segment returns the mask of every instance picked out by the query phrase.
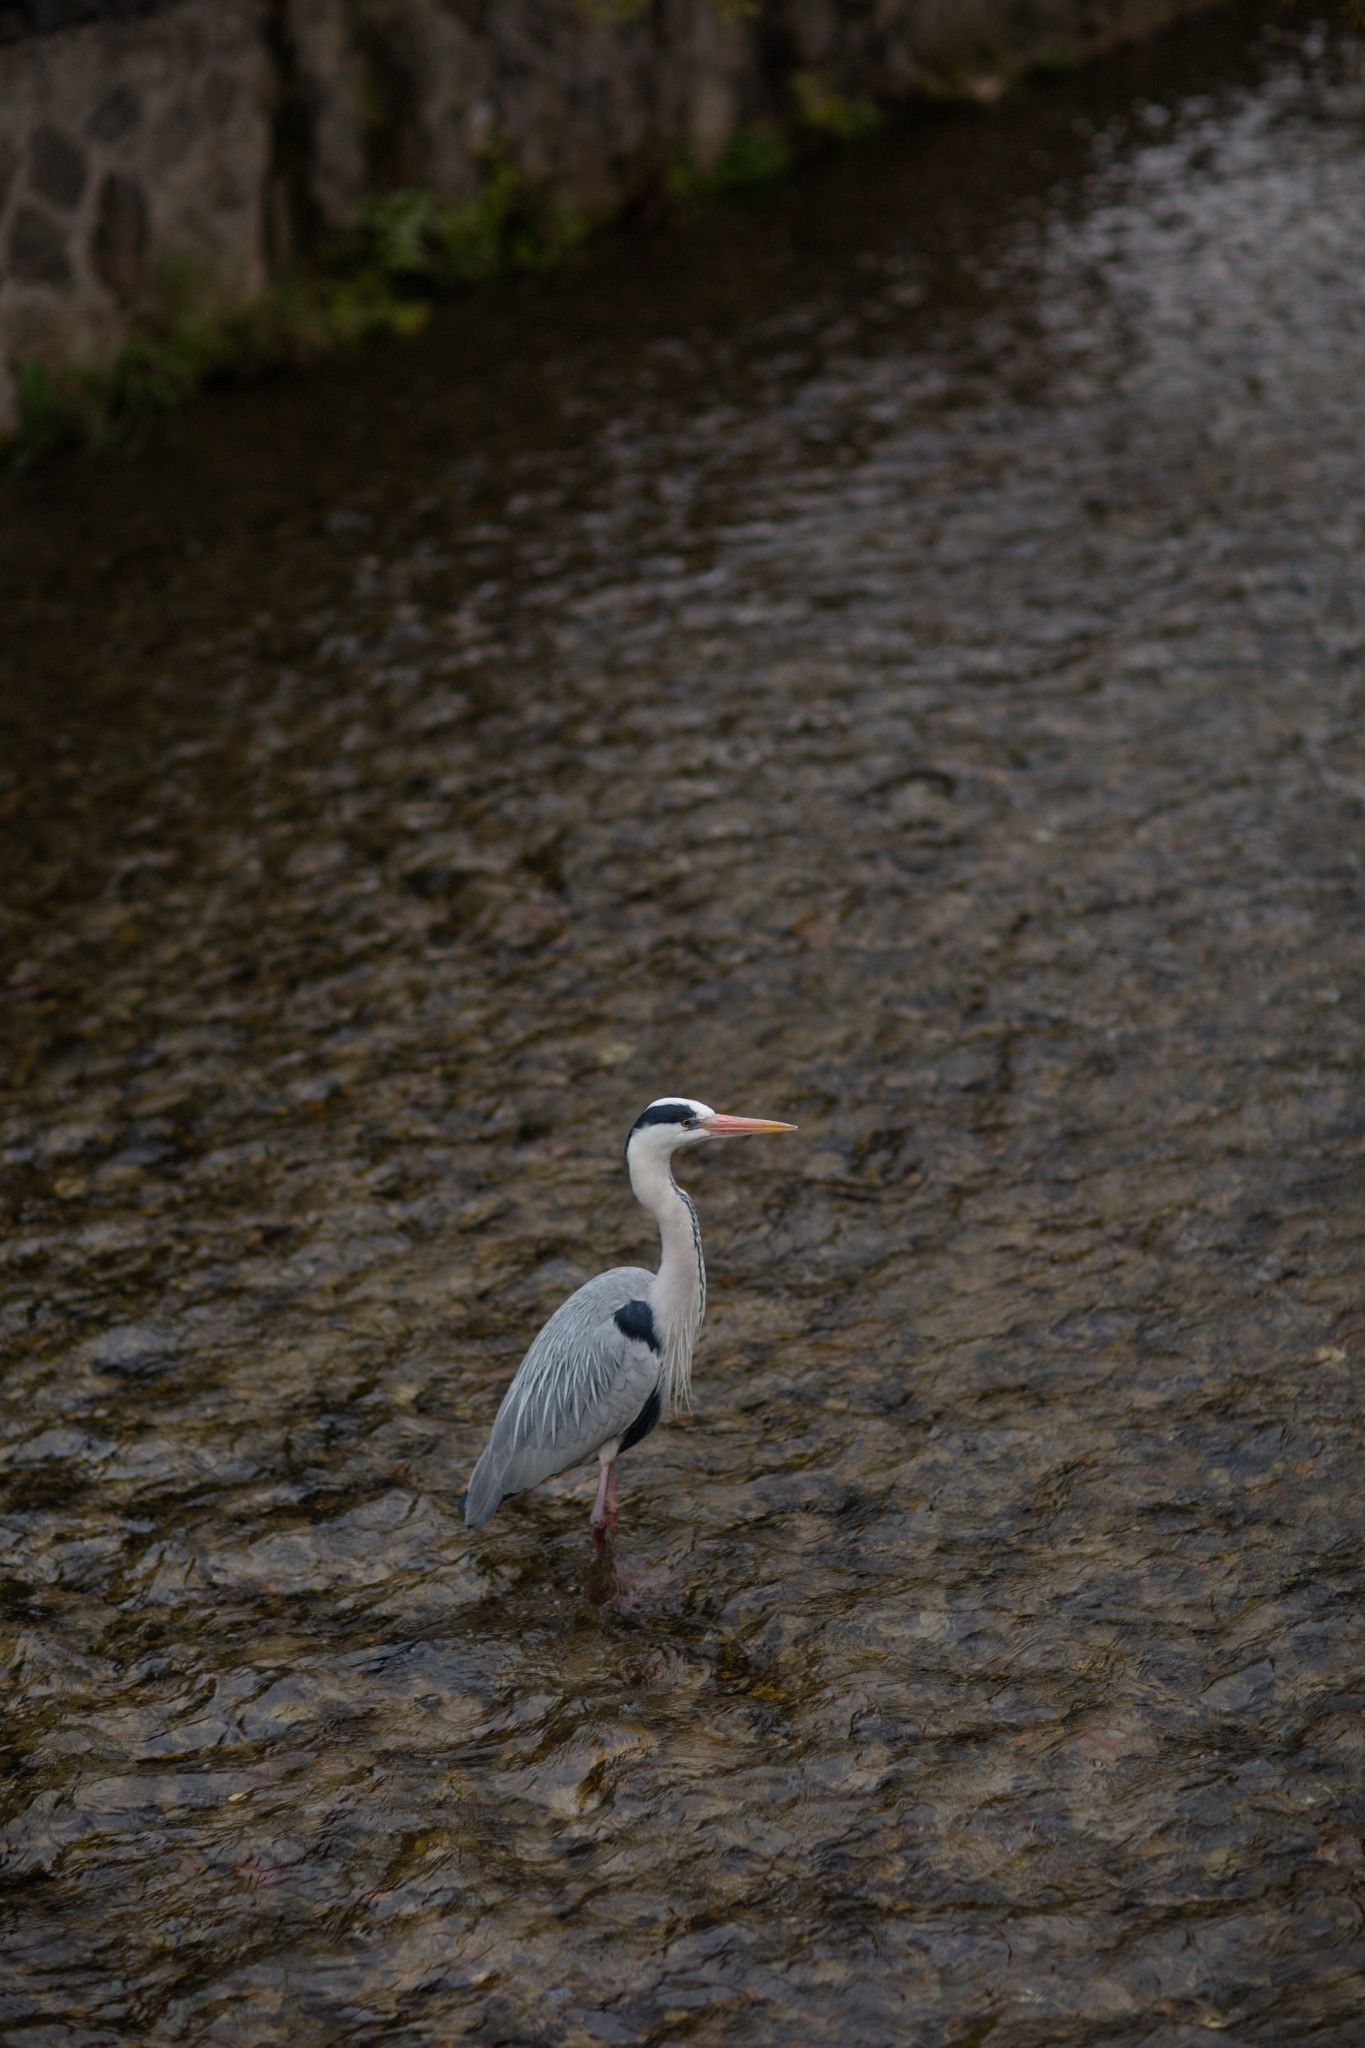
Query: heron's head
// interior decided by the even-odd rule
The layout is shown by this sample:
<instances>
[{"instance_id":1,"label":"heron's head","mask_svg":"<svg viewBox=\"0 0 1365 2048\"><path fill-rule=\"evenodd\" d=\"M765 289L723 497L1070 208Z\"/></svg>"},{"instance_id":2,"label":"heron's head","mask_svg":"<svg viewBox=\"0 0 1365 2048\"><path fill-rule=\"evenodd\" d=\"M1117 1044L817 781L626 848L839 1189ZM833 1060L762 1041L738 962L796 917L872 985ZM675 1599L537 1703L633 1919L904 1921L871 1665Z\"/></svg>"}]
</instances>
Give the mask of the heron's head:
<instances>
[{"instance_id":1,"label":"heron's head","mask_svg":"<svg viewBox=\"0 0 1365 2048\"><path fill-rule=\"evenodd\" d=\"M717 1138L787 1131L797 1127L783 1122L719 1113L700 1101L679 1097L663 1097L650 1104L638 1117L629 1134L625 1148L627 1163L633 1167L654 1158L665 1162L676 1150Z\"/></svg>"}]
</instances>

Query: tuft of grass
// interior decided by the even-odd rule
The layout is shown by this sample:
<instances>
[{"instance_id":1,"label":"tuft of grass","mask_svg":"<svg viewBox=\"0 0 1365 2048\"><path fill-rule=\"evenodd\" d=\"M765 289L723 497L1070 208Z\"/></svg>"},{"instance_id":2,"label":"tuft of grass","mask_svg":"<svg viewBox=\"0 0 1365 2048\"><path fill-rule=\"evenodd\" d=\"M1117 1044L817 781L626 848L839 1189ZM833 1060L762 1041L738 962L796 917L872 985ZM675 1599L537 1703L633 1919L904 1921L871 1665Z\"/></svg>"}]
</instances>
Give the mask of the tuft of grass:
<instances>
[{"instance_id":1,"label":"tuft of grass","mask_svg":"<svg viewBox=\"0 0 1365 2048\"><path fill-rule=\"evenodd\" d=\"M792 95L798 119L803 127L815 134L841 141L857 140L876 132L882 125L882 114L872 102L861 100L851 100L830 86L815 71L803 70L794 73L790 81Z\"/></svg>"},{"instance_id":2,"label":"tuft of grass","mask_svg":"<svg viewBox=\"0 0 1365 2048\"><path fill-rule=\"evenodd\" d=\"M354 233L338 252L337 262L361 275L377 276L390 286L436 292L480 284L510 272L543 270L561 262L586 240L592 226L587 217L543 189L525 184L508 165L492 164L478 194L466 203L443 202L421 190L398 190L375 196L366 206Z\"/></svg>"},{"instance_id":3,"label":"tuft of grass","mask_svg":"<svg viewBox=\"0 0 1365 2048\"><path fill-rule=\"evenodd\" d=\"M778 129L765 123L754 123L739 127L714 166L711 182L719 190L736 190L766 182L779 177L789 168L792 158L790 145Z\"/></svg>"},{"instance_id":4,"label":"tuft of grass","mask_svg":"<svg viewBox=\"0 0 1365 2048\"><path fill-rule=\"evenodd\" d=\"M351 282L298 278L286 280L258 301L218 311L149 312L138 330L107 360L54 365L31 360L18 366L19 430L9 452L10 467L22 472L45 455L72 448L97 450L136 445L152 421L175 412L209 381L241 380L275 368L301 364L374 335L411 335L427 320L427 303L397 299L369 279Z\"/></svg>"},{"instance_id":5,"label":"tuft of grass","mask_svg":"<svg viewBox=\"0 0 1365 2048\"><path fill-rule=\"evenodd\" d=\"M314 269L284 277L253 303L224 307L216 298L211 275L185 267L160 272L126 342L104 360L51 364L31 360L18 365L19 433L0 457L20 471L59 449L109 449L137 443L152 422L174 412L208 382L240 380L278 368L304 364L374 336L410 336L426 324L433 300L514 273L543 271L563 262L587 239L596 223L549 190L525 181L505 162L492 160L475 197L453 204L421 190L397 189L370 198L352 232L338 240ZM750 189L781 176L793 162L793 144L777 124L753 123L737 129L716 163L705 173L683 160L665 180L669 197L682 202ZM872 132L881 119L871 104L847 100L810 73L798 73L791 83L800 127L844 141ZM723 13L747 12L747 0L717 0Z\"/></svg>"},{"instance_id":6,"label":"tuft of grass","mask_svg":"<svg viewBox=\"0 0 1365 2048\"><path fill-rule=\"evenodd\" d=\"M1080 57L1076 49L1063 45L1057 45L1041 51L1029 62L1028 75L1039 80L1068 76L1076 72L1080 66Z\"/></svg>"},{"instance_id":7,"label":"tuft of grass","mask_svg":"<svg viewBox=\"0 0 1365 2048\"><path fill-rule=\"evenodd\" d=\"M107 360L53 365L30 361L18 366L20 430L9 452L10 465L22 471L47 454L70 448L102 449L135 443L153 420L175 411L207 382L239 380L277 368L302 364L374 336L410 336L426 324L434 298L514 272L539 271L563 261L588 236L590 222L551 194L525 185L509 167L493 165L475 199L459 204L443 203L427 192L399 190L372 198L353 233L339 242L316 271L285 277L254 303L224 308L212 305L211 280L188 270L170 270L158 278L128 340Z\"/></svg>"},{"instance_id":8,"label":"tuft of grass","mask_svg":"<svg viewBox=\"0 0 1365 2048\"><path fill-rule=\"evenodd\" d=\"M728 192L740 191L777 178L789 168L792 161L792 148L780 130L768 123L753 123L738 128L713 166L701 171L690 158L683 158L672 166L665 180L668 196L675 201L684 202Z\"/></svg>"},{"instance_id":9,"label":"tuft of grass","mask_svg":"<svg viewBox=\"0 0 1365 2048\"><path fill-rule=\"evenodd\" d=\"M392 281L425 281L431 276L439 238L440 204L429 193L412 190L396 190L375 195L367 201L350 241L338 254L339 259L361 272L372 271Z\"/></svg>"}]
</instances>

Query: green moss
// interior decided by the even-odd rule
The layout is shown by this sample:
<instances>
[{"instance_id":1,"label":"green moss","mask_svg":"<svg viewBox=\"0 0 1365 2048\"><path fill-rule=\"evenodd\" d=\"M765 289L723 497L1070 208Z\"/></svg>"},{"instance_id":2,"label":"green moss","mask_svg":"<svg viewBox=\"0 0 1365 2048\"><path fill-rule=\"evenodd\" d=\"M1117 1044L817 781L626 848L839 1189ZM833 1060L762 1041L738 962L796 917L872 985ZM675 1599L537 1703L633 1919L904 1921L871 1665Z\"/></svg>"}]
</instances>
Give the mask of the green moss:
<instances>
[{"instance_id":1,"label":"green moss","mask_svg":"<svg viewBox=\"0 0 1365 2048\"><path fill-rule=\"evenodd\" d=\"M1028 67L1029 76L1041 79L1071 75L1079 68L1080 58L1075 49L1059 45L1043 51L1033 58Z\"/></svg>"},{"instance_id":2,"label":"green moss","mask_svg":"<svg viewBox=\"0 0 1365 2048\"><path fill-rule=\"evenodd\" d=\"M431 275L437 250L439 230L439 205L431 195L420 191L398 190L378 194L368 201L352 238L341 259L359 271L371 270L393 281L422 281Z\"/></svg>"},{"instance_id":3,"label":"green moss","mask_svg":"<svg viewBox=\"0 0 1365 2048\"><path fill-rule=\"evenodd\" d=\"M421 190L393 189L370 199L355 227L310 270L289 275L251 304L226 308L217 302L211 274L184 266L160 272L128 340L105 361L50 365L32 361L18 367L20 430L9 452L11 466L22 469L59 448L108 448L135 442L151 421L173 412L207 382L241 379L279 367L305 363L374 335L412 335L427 321L433 299L513 273L545 270L564 261L589 235L595 223L547 189L522 180L507 164L492 162L477 195L463 203L444 202ZM681 162L666 180L669 196L683 201L748 189L780 176L792 164L792 145L779 125L756 122L740 128L709 171ZM805 130L844 139L868 133L879 121L874 108L844 99L810 74L797 74L792 91Z\"/></svg>"},{"instance_id":4,"label":"green moss","mask_svg":"<svg viewBox=\"0 0 1365 2048\"><path fill-rule=\"evenodd\" d=\"M855 140L875 132L882 124L882 117L877 107L869 101L851 100L831 87L813 71L797 71L791 78L791 91L798 118L803 127L815 134L843 141Z\"/></svg>"},{"instance_id":5,"label":"green moss","mask_svg":"<svg viewBox=\"0 0 1365 2048\"><path fill-rule=\"evenodd\" d=\"M319 278L287 280L260 300L225 311L188 311L147 317L145 325L105 361L51 365L29 360L19 366L20 428L9 455L11 466L22 471L44 455L72 447L99 449L134 444L152 420L174 412L208 381L246 378L274 368L314 360L338 347L378 334L410 335L424 323L430 310L426 302L398 299L371 279L346 282Z\"/></svg>"},{"instance_id":6,"label":"green moss","mask_svg":"<svg viewBox=\"0 0 1365 2048\"><path fill-rule=\"evenodd\" d=\"M478 194L467 203L442 202L421 190L400 190L378 195L367 204L355 233L338 253L337 262L363 275L376 275L392 286L438 290L476 285L510 272L550 268L582 244L590 231L590 220L545 190L525 184L508 165L492 165Z\"/></svg>"},{"instance_id":7,"label":"green moss","mask_svg":"<svg viewBox=\"0 0 1365 2048\"><path fill-rule=\"evenodd\" d=\"M712 173L712 184L719 190L734 190L758 184L778 177L788 169L791 161L791 150L787 141L775 127L760 122L740 127L725 148Z\"/></svg>"},{"instance_id":8,"label":"green moss","mask_svg":"<svg viewBox=\"0 0 1365 2048\"><path fill-rule=\"evenodd\" d=\"M370 200L355 231L333 247L323 267L282 280L258 301L224 310L213 307L210 279L183 267L160 274L130 338L107 361L53 366L30 361L19 368L20 429L9 459L20 470L59 448L121 446L136 440L149 421L174 411L207 382L240 379L274 368L304 363L375 335L410 335L426 324L433 298L507 274L550 268L582 243L591 228L586 217L495 164L476 198L450 205L420 191L393 191Z\"/></svg>"},{"instance_id":9,"label":"green moss","mask_svg":"<svg viewBox=\"0 0 1365 2048\"><path fill-rule=\"evenodd\" d=\"M753 123L738 129L712 167L702 170L689 157L681 159L670 168L665 181L668 196L679 203L752 187L776 178L789 168L793 157L790 144L778 128L766 123Z\"/></svg>"}]
</instances>

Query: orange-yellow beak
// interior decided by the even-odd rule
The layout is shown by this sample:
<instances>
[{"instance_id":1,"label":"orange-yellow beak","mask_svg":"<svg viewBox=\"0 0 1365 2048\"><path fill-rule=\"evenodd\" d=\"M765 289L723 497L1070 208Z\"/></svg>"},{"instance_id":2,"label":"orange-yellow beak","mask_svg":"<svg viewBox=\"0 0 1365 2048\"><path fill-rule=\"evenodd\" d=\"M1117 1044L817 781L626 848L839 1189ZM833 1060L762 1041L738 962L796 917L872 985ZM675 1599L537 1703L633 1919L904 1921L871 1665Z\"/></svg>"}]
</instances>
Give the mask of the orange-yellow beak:
<instances>
[{"instance_id":1,"label":"orange-yellow beak","mask_svg":"<svg viewBox=\"0 0 1365 2048\"><path fill-rule=\"evenodd\" d=\"M705 1121L704 1127L710 1135L746 1135L789 1131L797 1129L795 1125L771 1120L715 1113Z\"/></svg>"}]
</instances>

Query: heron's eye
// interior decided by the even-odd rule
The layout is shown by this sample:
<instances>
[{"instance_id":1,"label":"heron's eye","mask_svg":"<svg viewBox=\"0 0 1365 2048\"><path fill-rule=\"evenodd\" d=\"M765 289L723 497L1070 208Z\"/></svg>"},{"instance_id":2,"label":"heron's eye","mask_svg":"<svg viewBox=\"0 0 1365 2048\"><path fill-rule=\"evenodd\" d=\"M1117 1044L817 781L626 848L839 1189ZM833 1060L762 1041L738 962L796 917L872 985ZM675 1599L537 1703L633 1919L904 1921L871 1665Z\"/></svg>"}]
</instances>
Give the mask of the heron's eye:
<instances>
[{"instance_id":1,"label":"heron's eye","mask_svg":"<svg viewBox=\"0 0 1365 2048\"><path fill-rule=\"evenodd\" d=\"M699 1120L694 1116L683 1119L683 1129L691 1129L696 1128Z\"/></svg>"}]
</instances>

